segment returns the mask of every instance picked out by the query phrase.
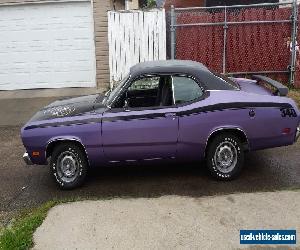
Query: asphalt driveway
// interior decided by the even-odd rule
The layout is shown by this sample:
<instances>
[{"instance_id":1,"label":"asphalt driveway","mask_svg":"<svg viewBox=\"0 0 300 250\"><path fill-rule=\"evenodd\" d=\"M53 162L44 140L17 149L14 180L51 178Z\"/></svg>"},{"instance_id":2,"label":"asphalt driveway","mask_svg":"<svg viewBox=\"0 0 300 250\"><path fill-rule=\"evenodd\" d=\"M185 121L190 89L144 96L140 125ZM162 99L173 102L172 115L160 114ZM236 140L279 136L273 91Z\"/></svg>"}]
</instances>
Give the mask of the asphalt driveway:
<instances>
[{"instance_id":1,"label":"asphalt driveway","mask_svg":"<svg viewBox=\"0 0 300 250\"><path fill-rule=\"evenodd\" d=\"M135 166L100 168L91 172L86 184L82 188L71 191L60 191L56 186L49 173L49 168L45 166L26 166L22 159L22 155L24 151L19 135L20 127L0 127L0 139L1 143L0 152L0 224L6 224L16 211L38 205L51 199L82 198L141 197L158 197L164 195L173 195L195 197L242 192L252 192L296 188L300 188L300 143L287 147L273 149L250 153L246 157L245 169L239 179L231 182L219 182L210 178L204 167L197 165L184 164L176 165Z\"/></svg>"},{"instance_id":2,"label":"asphalt driveway","mask_svg":"<svg viewBox=\"0 0 300 250\"><path fill-rule=\"evenodd\" d=\"M20 127L36 110L57 98L39 97L41 98L11 99L0 99L0 220L0 226L7 223L16 211L38 205L51 199L90 198L132 197L137 198L159 197L163 195L173 195L195 197L242 192L252 192L300 188L300 142L292 146L250 153L246 155L244 172L237 180L230 182L219 182L210 178L203 165L182 164L178 165L130 166L103 168L99 168L91 172L86 183L82 188L71 191L60 191L55 184L51 177L47 166L26 166L22 159L24 149L20 139Z\"/></svg>"}]
</instances>

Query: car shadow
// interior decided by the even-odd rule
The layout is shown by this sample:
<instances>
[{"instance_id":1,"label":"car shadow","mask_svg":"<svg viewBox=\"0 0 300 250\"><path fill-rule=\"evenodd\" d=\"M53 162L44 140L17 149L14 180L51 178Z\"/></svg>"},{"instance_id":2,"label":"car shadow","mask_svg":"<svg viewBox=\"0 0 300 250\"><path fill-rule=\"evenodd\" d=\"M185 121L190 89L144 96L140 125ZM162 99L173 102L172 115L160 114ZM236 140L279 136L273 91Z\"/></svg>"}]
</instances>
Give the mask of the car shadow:
<instances>
[{"instance_id":1,"label":"car shadow","mask_svg":"<svg viewBox=\"0 0 300 250\"><path fill-rule=\"evenodd\" d=\"M3 128L0 132L3 146L0 151L1 159L5 159L0 166L0 172L2 176L0 184L1 191L0 200L0 211L11 211L28 207L32 207L53 199L65 200L82 199L109 199L114 197L129 198L159 197L165 195L171 195L195 197L210 196L235 193L269 191L296 188L300 188L300 170L299 166L300 158L300 143L287 147L248 153L245 157L245 163L243 171L237 179L230 181L217 181L211 177L205 167L204 162L195 164L187 163L172 164L168 163L156 163L144 165L105 167L95 168L91 170L85 183L82 187L73 190L63 191L59 189L50 174L49 166L32 166L26 167L21 157L24 149L18 136L19 128Z\"/></svg>"},{"instance_id":2,"label":"car shadow","mask_svg":"<svg viewBox=\"0 0 300 250\"><path fill-rule=\"evenodd\" d=\"M169 163L165 164L122 166L110 167L93 169L90 173L87 182L80 190L88 191L94 187L99 187L92 193L88 193L92 197L101 197L105 198L116 197L156 197L164 195L174 195L198 197L243 192L247 192L270 191L299 186L299 180L290 180L281 169L285 166L276 164L276 162L266 158L262 152L256 152L245 155L245 165L242 174L237 179L230 181L217 181L210 176L204 162L197 164L186 163L174 164Z\"/></svg>"}]
</instances>

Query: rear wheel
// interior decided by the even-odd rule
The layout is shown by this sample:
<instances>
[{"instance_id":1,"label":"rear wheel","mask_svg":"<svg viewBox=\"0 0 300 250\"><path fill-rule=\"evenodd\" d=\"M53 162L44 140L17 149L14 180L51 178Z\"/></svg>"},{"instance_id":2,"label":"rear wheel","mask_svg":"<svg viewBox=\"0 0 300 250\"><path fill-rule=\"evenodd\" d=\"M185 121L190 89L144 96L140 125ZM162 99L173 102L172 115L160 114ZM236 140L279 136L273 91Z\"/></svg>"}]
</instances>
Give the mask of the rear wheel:
<instances>
[{"instance_id":1,"label":"rear wheel","mask_svg":"<svg viewBox=\"0 0 300 250\"><path fill-rule=\"evenodd\" d=\"M244 152L242 148L242 144L240 139L236 136L230 133L223 133L225 134L220 134L215 137L211 141L208 146L207 157L207 166L212 176L220 180L230 180L236 178L240 173L242 169L244 162Z\"/></svg>"},{"instance_id":2,"label":"rear wheel","mask_svg":"<svg viewBox=\"0 0 300 250\"><path fill-rule=\"evenodd\" d=\"M74 144L70 143L65 143L59 145L55 147L51 157L50 165L51 171L57 184L58 184L61 189L72 189L78 187L82 185L85 179L87 174L88 164L85 153L83 151L80 147Z\"/></svg>"}]
</instances>

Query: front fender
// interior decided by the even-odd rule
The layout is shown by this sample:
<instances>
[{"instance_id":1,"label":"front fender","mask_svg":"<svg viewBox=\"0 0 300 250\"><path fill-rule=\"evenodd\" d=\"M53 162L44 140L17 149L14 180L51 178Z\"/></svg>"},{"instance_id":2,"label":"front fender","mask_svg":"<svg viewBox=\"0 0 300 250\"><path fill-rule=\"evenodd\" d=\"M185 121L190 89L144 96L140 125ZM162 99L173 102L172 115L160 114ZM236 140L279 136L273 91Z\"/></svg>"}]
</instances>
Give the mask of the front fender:
<instances>
[{"instance_id":1,"label":"front fender","mask_svg":"<svg viewBox=\"0 0 300 250\"><path fill-rule=\"evenodd\" d=\"M50 138L49 139L46 143L45 150L47 150L50 144L58 141L75 141L79 143L84 147L82 140L79 137L71 135L67 135L65 136L57 136Z\"/></svg>"},{"instance_id":2,"label":"front fender","mask_svg":"<svg viewBox=\"0 0 300 250\"><path fill-rule=\"evenodd\" d=\"M56 126L42 127L26 129L22 129L22 140L25 147L31 159L34 164L44 165L47 164L47 158L46 151L48 146L52 143L59 140L62 141L77 141L83 146L90 161L91 165L96 165L98 158L103 159L102 154L101 127L101 122L90 122L92 123L77 124L66 126ZM39 157L31 155L35 151L39 151Z\"/></svg>"}]
</instances>

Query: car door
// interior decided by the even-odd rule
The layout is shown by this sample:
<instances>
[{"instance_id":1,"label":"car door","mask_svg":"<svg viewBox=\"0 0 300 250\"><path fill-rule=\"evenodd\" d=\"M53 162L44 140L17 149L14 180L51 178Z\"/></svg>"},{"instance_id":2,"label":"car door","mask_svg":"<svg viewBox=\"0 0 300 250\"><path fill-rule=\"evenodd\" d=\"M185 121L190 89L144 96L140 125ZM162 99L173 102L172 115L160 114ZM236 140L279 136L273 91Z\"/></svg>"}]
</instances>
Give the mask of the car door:
<instances>
[{"instance_id":1,"label":"car door","mask_svg":"<svg viewBox=\"0 0 300 250\"><path fill-rule=\"evenodd\" d=\"M206 112L199 112L204 105L209 105L209 101L203 89L199 83L194 77L187 75L178 75L173 77L173 81L174 101L178 108L177 115L179 118L179 127L177 149L177 160L200 160L203 154L204 154L205 144L207 134L215 120L207 117Z\"/></svg>"},{"instance_id":2,"label":"car door","mask_svg":"<svg viewBox=\"0 0 300 250\"><path fill-rule=\"evenodd\" d=\"M173 97L171 96L172 103L161 103L159 97L163 82L161 76L148 76L132 81L129 88L123 93L123 96L131 96L129 100L122 100L118 100L119 106L113 107L103 114L102 129L103 150L105 155L110 162L165 159L175 158L178 133L178 119L176 115L176 108L173 104ZM121 107L123 105L126 107Z\"/></svg>"}]
</instances>

